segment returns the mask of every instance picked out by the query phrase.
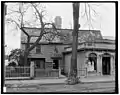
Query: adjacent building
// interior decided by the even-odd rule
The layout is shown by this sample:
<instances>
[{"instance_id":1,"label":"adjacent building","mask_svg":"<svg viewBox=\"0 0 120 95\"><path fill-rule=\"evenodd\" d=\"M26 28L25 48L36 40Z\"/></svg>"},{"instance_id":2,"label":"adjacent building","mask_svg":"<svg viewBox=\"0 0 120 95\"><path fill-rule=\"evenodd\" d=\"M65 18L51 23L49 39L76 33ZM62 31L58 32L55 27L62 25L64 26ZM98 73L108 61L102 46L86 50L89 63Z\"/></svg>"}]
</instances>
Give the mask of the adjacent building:
<instances>
[{"instance_id":1,"label":"adjacent building","mask_svg":"<svg viewBox=\"0 0 120 95\"><path fill-rule=\"evenodd\" d=\"M100 40L95 40L93 43L89 41L81 43L80 43L78 47L77 60L78 76L94 76L98 75L96 76L107 75L114 75L115 73L115 42L114 40L102 39ZM67 74L69 72L70 66L70 61L72 49L71 47L67 47L63 53L64 63L65 64L64 67L64 72Z\"/></svg>"}]
</instances>

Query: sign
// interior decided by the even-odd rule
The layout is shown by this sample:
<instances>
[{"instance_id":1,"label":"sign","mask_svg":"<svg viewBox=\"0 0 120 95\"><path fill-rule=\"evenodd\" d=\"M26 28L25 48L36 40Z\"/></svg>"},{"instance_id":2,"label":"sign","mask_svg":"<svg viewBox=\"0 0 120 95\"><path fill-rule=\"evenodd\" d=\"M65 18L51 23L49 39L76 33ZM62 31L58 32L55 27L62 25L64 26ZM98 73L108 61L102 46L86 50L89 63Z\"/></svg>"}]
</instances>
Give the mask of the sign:
<instances>
[{"instance_id":1,"label":"sign","mask_svg":"<svg viewBox=\"0 0 120 95\"><path fill-rule=\"evenodd\" d=\"M52 54L51 58L62 58L62 54L57 53L53 53L55 54Z\"/></svg>"}]
</instances>

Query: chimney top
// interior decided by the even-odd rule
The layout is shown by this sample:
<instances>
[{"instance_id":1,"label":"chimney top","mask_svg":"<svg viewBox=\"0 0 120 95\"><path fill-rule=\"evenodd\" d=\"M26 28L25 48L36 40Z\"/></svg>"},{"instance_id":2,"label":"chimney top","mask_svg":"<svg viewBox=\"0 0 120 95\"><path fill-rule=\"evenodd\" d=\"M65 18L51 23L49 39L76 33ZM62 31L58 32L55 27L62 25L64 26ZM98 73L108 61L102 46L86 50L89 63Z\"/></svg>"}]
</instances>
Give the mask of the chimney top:
<instances>
[{"instance_id":1,"label":"chimney top","mask_svg":"<svg viewBox=\"0 0 120 95\"><path fill-rule=\"evenodd\" d=\"M62 18L60 16L56 16L55 19L55 24L56 28L57 28L61 29L62 23Z\"/></svg>"}]
</instances>

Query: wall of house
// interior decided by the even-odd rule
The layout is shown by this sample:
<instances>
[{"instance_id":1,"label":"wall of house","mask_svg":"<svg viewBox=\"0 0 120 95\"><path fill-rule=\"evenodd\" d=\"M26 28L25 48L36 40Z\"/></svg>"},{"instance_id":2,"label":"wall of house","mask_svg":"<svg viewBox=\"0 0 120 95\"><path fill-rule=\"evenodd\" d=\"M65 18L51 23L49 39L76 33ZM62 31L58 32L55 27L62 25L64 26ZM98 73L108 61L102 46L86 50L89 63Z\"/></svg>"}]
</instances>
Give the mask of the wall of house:
<instances>
[{"instance_id":1,"label":"wall of house","mask_svg":"<svg viewBox=\"0 0 120 95\"><path fill-rule=\"evenodd\" d=\"M85 53L83 52L78 52L77 57L77 66L78 70L80 70L84 68L85 68L84 61L85 63ZM71 61L71 57L72 53L68 53L70 54L65 54L64 59L65 63L64 61L65 66L64 64L65 68L64 66L64 71L67 75L69 73Z\"/></svg>"},{"instance_id":2,"label":"wall of house","mask_svg":"<svg viewBox=\"0 0 120 95\"><path fill-rule=\"evenodd\" d=\"M52 62L51 56L54 52L55 46L55 44L48 44L50 45L47 44L45 45L41 45L41 53L40 54L36 54L36 47L31 51L30 52L31 58L46 58L46 62ZM69 45L56 45L57 49L58 49L58 53L62 53L64 51L64 47L67 47ZM25 49L25 44L22 44L21 47L23 49Z\"/></svg>"},{"instance_id":3,"label":"wall of house","mask_svg":"<svg viewBox=\"0 0 120 95\"><path fill-rule=\"evenodd\" d=\"M85 62L86 60L85 55L85 51L80 51L82 52L78 52L77 63L78 72L78 76L85 76L86 74Z\"/></svg>"},{"instance_id":4,"label":"wall of house","mask_svg":"<svg viewBox=\"0 0 120 95\"><path fill-rule=\"evenodd\" d=\"M95 47L101 48L114 49L115 49L115 44L111 44L101 43L97 43L96 42Z\"/></svg>"},{"instance_id":5,"label":"wall of house","mask_svg":"<svg viewBox=\"0 0 120 95\"><path fill-rule=\"evenodd\" d=\"M65 54L64 59L65 63L64 61L64 73L67 74L69 73L71 60L71 53L69 54Z\"/></svg>"},{"instance_id":6,"label":"wall of house","mask_svg":"<svg viewBox=\"0 0 120 95\"><path fill-rule=\"evenodd\" d=\"M84 65L85 61L85 52L83 51L79 52L78 53L77 61L78 65L77 63L78 70L81 69L85 68L85 63Z\"/></svg>"}]
</instances>

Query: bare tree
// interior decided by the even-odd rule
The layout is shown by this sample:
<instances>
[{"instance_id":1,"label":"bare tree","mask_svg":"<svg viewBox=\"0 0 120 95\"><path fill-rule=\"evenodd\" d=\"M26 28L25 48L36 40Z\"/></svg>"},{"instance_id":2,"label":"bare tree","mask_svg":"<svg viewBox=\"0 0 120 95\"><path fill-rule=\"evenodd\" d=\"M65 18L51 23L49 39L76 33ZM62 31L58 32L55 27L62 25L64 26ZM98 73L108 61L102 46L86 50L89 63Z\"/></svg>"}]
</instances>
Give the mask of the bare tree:
<instances>
[{"instance_id":1,"label":"bare tree","mask_svg":"<svg viewBox=\"0 0 120 95\"><path fill-rule=\"evenodd\" d=\"M43 37L47 38L45 39L49 41L50 41L54 39L55 35L59 34L58 33L56 28L54 24L55 23L47 23L43 21L44 15L45 10L44 9L41 5L40 3L17 3L16 5L18 8L18 10L14 10L10 9L11 11L12 12L8 13L9 17L5 20L9 23L14 23L18 29L20 29L27 37L27 42L24 54L24 64L27 65L27 58L31 50L34 49L39 42L42 38ZM34 13L35 20L33 21L37 23L40 29L39 33L39 37L38 35L37 38L35 42L30 46L30 41L32 37L33 36L29 35L30 34L26 32L24 28L27 24L27 26L32 26L32 22L28 21L25 20L25 16L27 11L30 8L32 8L34 12L30 14L33 14ZM15 13L17 13L15 14L19 16L18 17L16 20L15 18L10 16L11 14ZM46 27L50 27L49 31L46 30ZM14 14L13 16L15 16Z\"/></svg>"},{"instance_id":2,"label":"bare tree","mask_svg":"<svg viewBox=\"0 0 120 95\"><path fill-rule=\"evenodd\" d=\"M77 52L78 40L78 36L79 22L79 3L73 3L73 18L74 22L73 20L74 23L73 36L72 51L71 63L70 72L68 78L68 84L75 84L79 82L78 80L77 71Z\"/></svg>"},{"instance_id":3,"label":"bare tree","mask_svg":"<svg viewBox=\"0 0 120 95\"><path fill-rule=\"evenodd\" d=\"M86 21L84 25L83 26L89 25L88 26L89 31L90 30L95 28L94 27L93 23L97 22L96 21L96 19L95 18L101 15L95 10L101 6L99 3L99 5L97 4L88 3L84 3L83 7L84 5L84 7L81 14L79 15L81 15L81 19L86 19Z\"/></svg>"},{"instance_id":4,"label":"bare tree","mask_svg":"<svg viewBox=\"0 0 120 95\"><path fill-rule=\"evenodd\" d=\"M78 36L79 22L79 3L73 3L73 21L74 19L73 23L74 21L73 37L72 52L71 62L70 71L69 71L67 83L70 84L75 84L79 83L79 79L77 73L78 72L77 65L77 54L78 40ZM93 22L94 20L92 15L94 14L95 16L99 14L91 7L93 6L88 3L85 3L85 7L84 14L81 16L86 17L88 26L89 26L89 31L92 27L93 30L92 20ZM91 35L92 37L92 33L90 33Z\"/></svg>"}]
</instances>

